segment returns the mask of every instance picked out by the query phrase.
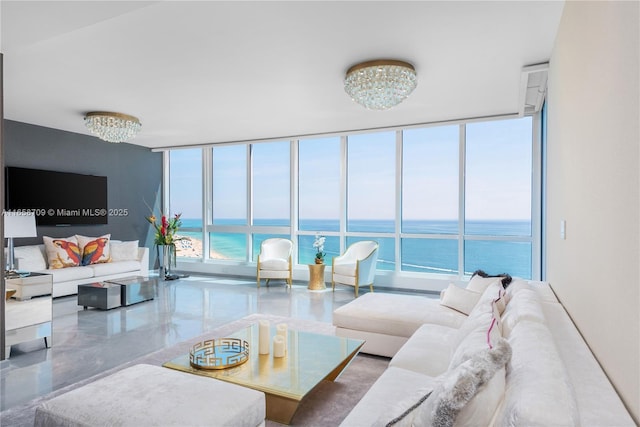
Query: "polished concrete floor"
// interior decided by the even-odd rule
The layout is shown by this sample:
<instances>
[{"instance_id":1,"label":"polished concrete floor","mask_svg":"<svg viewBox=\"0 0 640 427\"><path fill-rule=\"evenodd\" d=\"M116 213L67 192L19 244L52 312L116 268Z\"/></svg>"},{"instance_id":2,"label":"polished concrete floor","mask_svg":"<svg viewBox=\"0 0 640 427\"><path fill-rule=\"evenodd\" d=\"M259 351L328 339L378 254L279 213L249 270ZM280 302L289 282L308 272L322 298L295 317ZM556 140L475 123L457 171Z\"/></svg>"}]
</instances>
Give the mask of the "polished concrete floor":
<instances>
[{"instance_id":1,"label":"polished concrete floor","mask_svg":"<svg viewBox=\"0 0 640 427\"><path fill-rule=\"evenodd\" d=\"M45 348L43 339L12 346L10 358L0 363L0 410L8 409L136 358L200 335L215 328L253 313L259 313L293 317L331 323L333 309L354 300L353 288L341 286L332 291L308 291L306 283L295 283L290 290L282 281L273 280L268 288L263 284L258 290L255 280L223 277L192 276L178 281L158 281L155 300L105 311L94 309L83 310L77 303L76 295L53 300L53 335L51 348Z\"/></svg>"}]
</instances>

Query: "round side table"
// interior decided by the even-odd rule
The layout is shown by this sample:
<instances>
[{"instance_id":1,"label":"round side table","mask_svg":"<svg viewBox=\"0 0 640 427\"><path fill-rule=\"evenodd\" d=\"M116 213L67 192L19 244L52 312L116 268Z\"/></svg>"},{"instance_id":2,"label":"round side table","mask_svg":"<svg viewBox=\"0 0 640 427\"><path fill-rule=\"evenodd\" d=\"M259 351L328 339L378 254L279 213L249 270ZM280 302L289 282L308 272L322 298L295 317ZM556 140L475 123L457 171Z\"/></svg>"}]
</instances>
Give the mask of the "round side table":
<instances>
[{"instance_id":1,"label":"round side table","mask_svg":"<svg viewBox=\"0 0 640 427\"><path fill-rule=\"evenodd\" d=\"M308 285L308 290L322 290L326 289L324 280L324 276L325 264L308 264L309 269L310 277Z\"/></svg>"}]
</instances>

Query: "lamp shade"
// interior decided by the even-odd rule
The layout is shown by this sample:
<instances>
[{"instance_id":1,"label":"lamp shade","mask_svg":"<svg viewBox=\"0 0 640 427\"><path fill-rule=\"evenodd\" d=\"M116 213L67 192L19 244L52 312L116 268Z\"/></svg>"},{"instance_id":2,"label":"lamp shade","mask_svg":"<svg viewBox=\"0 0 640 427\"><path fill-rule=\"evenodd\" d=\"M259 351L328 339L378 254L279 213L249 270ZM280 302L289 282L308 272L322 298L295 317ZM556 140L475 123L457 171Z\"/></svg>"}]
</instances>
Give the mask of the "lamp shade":
<instances>
[{"instance_id":1,"label":"lamp shade","mask_svg":"<svg viewBox=\"0 0 640 427\"><path fill-rule=\"evenodd\" d=\"M25 212L4 212L4 237L8 238L31 237L36 237L37 235L35 215L33 213Z\"/></svg>"}]
</instances>

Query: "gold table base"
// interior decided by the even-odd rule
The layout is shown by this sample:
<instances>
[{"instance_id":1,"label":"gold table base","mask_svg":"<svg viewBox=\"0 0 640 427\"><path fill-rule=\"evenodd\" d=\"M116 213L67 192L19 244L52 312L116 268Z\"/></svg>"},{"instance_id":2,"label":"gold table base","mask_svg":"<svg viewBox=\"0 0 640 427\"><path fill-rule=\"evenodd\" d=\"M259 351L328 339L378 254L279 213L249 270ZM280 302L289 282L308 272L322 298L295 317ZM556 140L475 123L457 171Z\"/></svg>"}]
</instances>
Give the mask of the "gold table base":
<instances>
[{"instance_id":1,"label":"gold table base","mask_svg":"<svg viewBox=\"0 0 640 427\"><path fill-rule=\"evenodd\" d=\"M310 277L308 285L308 290L322 290L327 289L324 280L324 276L325 264L308 264L309 269Z\"/></svg>"}]
</instances>

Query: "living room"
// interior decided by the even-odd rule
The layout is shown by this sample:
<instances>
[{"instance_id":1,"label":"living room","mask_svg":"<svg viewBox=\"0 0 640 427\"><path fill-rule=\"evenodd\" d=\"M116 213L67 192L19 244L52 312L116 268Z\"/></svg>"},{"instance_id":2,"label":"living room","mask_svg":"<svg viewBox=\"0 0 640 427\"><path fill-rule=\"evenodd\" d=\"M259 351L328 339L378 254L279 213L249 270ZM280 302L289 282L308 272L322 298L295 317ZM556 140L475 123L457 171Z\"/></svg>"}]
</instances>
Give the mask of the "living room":
<instances>
[{"instance_id":1,"label":"living room","mask_svg":"<svg viewBox=\"0 0 640 427\"><path fill-rule=\"evenodd\" d=\"M585 3L568 1L557 10L555 32L550 35L547 55L534 62L549 62L548 87L546 101L546 149L540 178L545 199L539 210L542 237L539 269L530 278L548 281L636 421L640 412L639 370L638 223L638 5L634 2ZM38 238L19 240L19 245L41 243L41 236L79 234L91 236L110 233L114 239L141 241L141 246L153 247L153 230L145 219L151 209L156 213L163 210L169 184L164 150L174 147L213 145L217 142L272 141L295 135L304 136L401 127L438 121L426 105L410 106L421 99L418 90L395 109L383 112L370 112L350 101L338 81L333 89L322 83L322 91L335 90L353 105L353 112L343 117L356 125L325 119L313 129L303 129L299 121L287 118L294 113L284 109L281 118L261 128L257 124L267 107L246 108L230 97L222 109L242 111L253 135L234 133L225 128L215 132L205 141L190 140L181 132L199 124L154 118L136 111L136 95L113 100L95 98L101 105L76 105L73 112L64 113L78 121L73 130L28 116L24 110L13 107L16 95L12 83L17 71L10 67L20 58L20 51L5 47L4 42L22 44L30 40L15 41L4 34L8 8L3 1L4 113L3 161L5 165L108 176L110 208L127 208L128 216L110 217L108 226L75 226L71 228L38 227ZM123 112L140 115L143 125L140 134L128 144L107 144L90 135L82 124L83 109L100 108L109 104ZM382 271L377 279L382 287L427 290L444 289L449 282L430 275L399 277L397 282ZM225 262L195 263L180 258L178 269L195 273L243 275L255 274L255 265L249 261L234 268ZM379 49L374 43L362 55L342 58L342 73L362 56L397 56L412 61L417 54L414 41L401 50L396 42ZM151 141L165 136L154 133L157 119L180 135L183 141L151 146ZM435 85L427 80L430 62L416 63L420 91ZM39 85L31 70L20 70L30 78L33 92L46 94L48 88ZM443 121L454 122L479 115L460 110ZM616 291L602 299L602 284L614 282ZM135 95L136 87L146 85L138 76L127 90ZM294 280L304 280L306 267L301 262ZM520 79L521 68L532 63L522 63L512 79ZM171 93L162 93L173 100L188 101ZM55 105L43 103L37 108L58 109ZM181 59L178 48L166 54ZM145 13L136 6L131 6L133 15ZM461 274L453 279L464 283L468 278ZM308 80L296 84L298 94ZM224 123L226 116L219 112L215 117ZM430 282L429 287L420 287L420 281ZM95 76L97 85L106 76ZM477 96L479 105L488 96ZM450 93L454 105L460 99ZM560 233L561 224L566 227L564 237ZM146 10L154 17L153 5ZM301 104L311 108L309 99ZM467 5L459 5L462 15ZM72 93L80 89L67 86ZM412 40L410 31L403 36ZM64 36L55 42L64 44ZM187 75L184 69L174 72ZM494 7L514 7L508 4Z\"/></svg>"}]
</instances>

